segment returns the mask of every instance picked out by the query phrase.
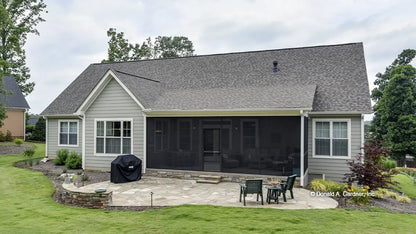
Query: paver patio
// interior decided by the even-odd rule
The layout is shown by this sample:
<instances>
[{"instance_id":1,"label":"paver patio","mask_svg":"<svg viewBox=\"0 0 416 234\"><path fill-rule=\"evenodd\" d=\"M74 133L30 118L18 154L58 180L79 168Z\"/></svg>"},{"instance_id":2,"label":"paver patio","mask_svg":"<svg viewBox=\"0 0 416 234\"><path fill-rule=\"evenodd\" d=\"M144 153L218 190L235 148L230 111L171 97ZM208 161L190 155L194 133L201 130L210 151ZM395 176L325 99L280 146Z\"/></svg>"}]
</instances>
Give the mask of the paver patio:
<instances>
[{"instance_id":1,"label":"paver patio","mask_svg":"<svg viewBox=\"0 0 416 234\"><path fill-rule=\"evenodd\" d=\"M239 195L240 187L238 183L224 182L217 184L206 184L198 183L194 180L188 180L167 178L151 177L145 176L139 181L115 184L109 181L93 184L78 188L71 184L64 184L64 188L74 191L85 192L93 192L97 189L106 189L113 192L112 201L113 206L151 206L151 193L153 193L153 206L173 206L187 204L243 207L243 203L239 201ZM246 197L247 207L262 207L282 209L325 209L337 207L338 203L334 199L327 197L313 197L308 189L294 188L294 199L290 199L290 192L287 193L287 202L284 202L282 197L279 198L279 204L266 204L267 188L263 185L264 205L257 204L255 195L249 195Z\"/></svg>"}]
</instances>

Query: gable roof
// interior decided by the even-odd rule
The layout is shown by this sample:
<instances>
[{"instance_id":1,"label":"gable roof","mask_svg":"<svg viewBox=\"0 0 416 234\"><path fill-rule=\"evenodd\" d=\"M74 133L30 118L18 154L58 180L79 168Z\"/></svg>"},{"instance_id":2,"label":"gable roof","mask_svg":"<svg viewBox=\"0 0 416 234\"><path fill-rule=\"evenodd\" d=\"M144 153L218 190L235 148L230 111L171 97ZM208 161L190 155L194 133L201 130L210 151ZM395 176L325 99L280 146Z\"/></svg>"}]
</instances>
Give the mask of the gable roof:
<instances>
[{"instance_id":1,"label":"gable roof","mask_svg":"<svg viewBox=\"0 0 416 234\"><path fill-rule=\"evenodd\" d=\"M11 92L11 94L0 94L0 103L3 103L4 106L8 108L24 109L28 109L30 108L16 81L14 77L11 75L4 75L3 78L4 82L4 86L6 90Z\"/></svg>"},{"instance_id":2,"label":"gable roof","mask_svg":"<svg viewBox=\"0 0 416 234\"><path fill-rule=\"evenodd\" d=\"M311 110L317 112L367 113L371 112L370 97L362 42L346 44L271 50L185 57L168 59L158 59L116 63L92 64L85 70L43 111L41 115L70 115L75 113L107 72L111 70L118 79L143 105L146 111L217 110L256 109L296 109ZM278 61L278 72L273 72L273 61Z\"/></svg>"}]
</instances>

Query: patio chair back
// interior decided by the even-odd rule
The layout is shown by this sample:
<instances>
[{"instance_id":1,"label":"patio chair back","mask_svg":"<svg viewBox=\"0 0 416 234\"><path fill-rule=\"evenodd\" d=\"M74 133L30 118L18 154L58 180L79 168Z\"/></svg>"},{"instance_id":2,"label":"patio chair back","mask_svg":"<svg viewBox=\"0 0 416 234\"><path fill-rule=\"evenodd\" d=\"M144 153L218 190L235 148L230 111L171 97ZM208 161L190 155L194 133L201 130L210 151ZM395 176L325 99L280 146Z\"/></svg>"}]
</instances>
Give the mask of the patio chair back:
<instances>
[{"instance_id":1,"label":"patio chair back","mask_svg":"<svg viewBox=\"0 0 416 234\"><path fill-rule=\"evenodd\" d=\"M247 179L246 182L246 194L253 194L262 193L262 184L263 180L261 179Z\"/></svg>"}]
</instances>

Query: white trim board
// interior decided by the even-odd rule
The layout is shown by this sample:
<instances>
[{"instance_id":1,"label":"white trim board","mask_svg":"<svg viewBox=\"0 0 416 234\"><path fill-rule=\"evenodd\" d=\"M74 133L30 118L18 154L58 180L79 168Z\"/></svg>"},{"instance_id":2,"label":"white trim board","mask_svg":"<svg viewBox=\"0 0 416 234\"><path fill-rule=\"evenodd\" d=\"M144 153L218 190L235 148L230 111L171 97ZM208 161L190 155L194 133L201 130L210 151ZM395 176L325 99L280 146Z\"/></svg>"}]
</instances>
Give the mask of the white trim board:
<instances>
[{"instance_id":1,"label":"white trim board","mask_svg":"<svg viewBox=\"0 0 416 234\"><path fill-rule=\"evenodd\" d=\"M313 119L312 120L312 158L316 158L337 159L343 159L343 160L347 159L351 159L351 119L341 118L315 118ZM348 140L348 155L346 156L332 156L332 148L333 130L332 132L333 126L332 122L347 122ZM331 155L315 155L315 140L316 134L315 130L316 126L316 122L330 122L330 152Z\"/></svg>"},{"instance_id":2,"label":"white trim board","mask_svg":"<svg viewBox=\"0 0 416 234\"><path fill-rule=\"evenodd\" d=\"M79 119L59 119L58 122L58 146L61 147L79 147L79 140L80 132ZM60 144L60 143L61 125L59 125L63 122L68 122L68 143L69 141L69 136L70 122L76 122L77 124L77 143L75 144Z\"/></svg>"},{"instance_id":3,"label":"white trim board","mask_svg":"<svg viewBox=\"0 0 416 234\"><path fill-rule=\"evenodd\" d=\"M94 144L93 155L96 156L102 156L106 157L108 156L112 157L117 156L123 154L122 151L123 146L121 140L121 152L117 154L111 153L98 153L96 152L97 142L96 143L97 137L97 122L100 121L104 121L104 132L106 132L106 122L109 121L130 121L130 154L134 154L134 123L133 118L94 118ZM104 142L105 142L106 136L104 136ZM121 127L121 131L123 131L122 125ZM105 148L105 144L104 145L104 150Z\"/></svg>"}]
</instances>

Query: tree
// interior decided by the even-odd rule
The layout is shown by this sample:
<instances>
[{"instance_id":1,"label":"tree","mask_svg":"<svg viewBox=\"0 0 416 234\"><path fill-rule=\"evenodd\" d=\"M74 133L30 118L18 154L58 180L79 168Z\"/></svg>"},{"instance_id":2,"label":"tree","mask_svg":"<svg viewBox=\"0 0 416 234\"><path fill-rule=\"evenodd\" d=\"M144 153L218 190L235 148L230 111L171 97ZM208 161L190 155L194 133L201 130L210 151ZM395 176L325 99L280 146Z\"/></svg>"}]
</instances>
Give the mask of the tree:
<instances>
[{"instance_id":1,"label":"tree","mask_svg":"<svg viewBox=\"0 0 416 234\"><path fill-rule=\"evenodd\" d=\"M387 145L391 146L392 157L402 164L404 162L406 154L416 154L416 85L415 81L416 77L416 69L410 65L400 65L390 70L390 74L392 77L383 91L383 95L378 104L378 112L380 116L380 123L387 131L384 137L387 139Z\"/></svg>"},{"instance_id":2,"label":"tree","mask_svg":"<svg viewBox=\"0 0 416 234\"><path fill-rule=\"evenodd\" d=\"M35 126L34 131L33 129L32 139L38 141L45 141L46 135L46 123L44 118L40 117L36 123Z\"/></svg>"},{"instance_id":3,"label":"tree","mask_svg":"<svg viewBox=\"0 0 416 234\"><path fill-rule=\"evenodd\" d=\"M33 90L34 86L34 82L29 82L30 76L30 71L26 64L26 57L24 47L29 33L40 35L36 27L38 23L44 21L40 14L46 9L46 5L43 0L0 0L0 69L2 74L10 74L14 76L22 92L26 95L30 94Z\"/></svg>"},{"instance_id":4,"label":"tree","mask_svg":"<svg viewBox=\"0 0 416 234\"><path fill-rule=\"evenodd\" d=\"M351 160L347 162L349 164L351 173L345 173L344 181L350 185L355 182L360 185L364 185L369 186L371 190L379 188L386 188L388 185L393 183L390 178L394 173L382 167L382 159L386 157L390 153L387 148L382 146L384 143L377 140L371 140L365 144L364 149L364 155L359 155L356 161L355 160Z\"/></svg>"},{"instance_id":5,"label":"tree","mask_svg":"<svg viewBox=\"0 0 416 234\"><path fill-rule=\"evenodd\" d=\"M372 138L380 140L383 140L386 136L388 129L383 125L381 120L382 116L379 110L380 107L379 102L382 99L385 88L386 88L393 76L392 72L396 67L410 64L411 61L415 58L416 54L416 50L410 49L406 49L402 51L390 66L386 67L385 72L383 73L377 73L376 76L377 77L374 83L376 86L372 91L371 97L376 104L374 107L374 116L369 130L372 134Z\"/></svg>"},{"instance_id":6,"label":"tree","mask_svg":"<svg viewBox=\"0 0 416 234\"><path fill-rule=\"evenodd\" d=\"M160 36L156 37L154 43L150 37L140 44L130 44L127 39L124 38L124 32L117 33L116 29L110 28L107 32L107 36L111 38L108 43L109 46L108 51L108 59L101 61L104 62L111 62L134 61L152 58L168 58L188 56L193 56L194 54L193 44L187 37L179 36L170 37L166 36Z\"/></svg>"}]
</instances>

